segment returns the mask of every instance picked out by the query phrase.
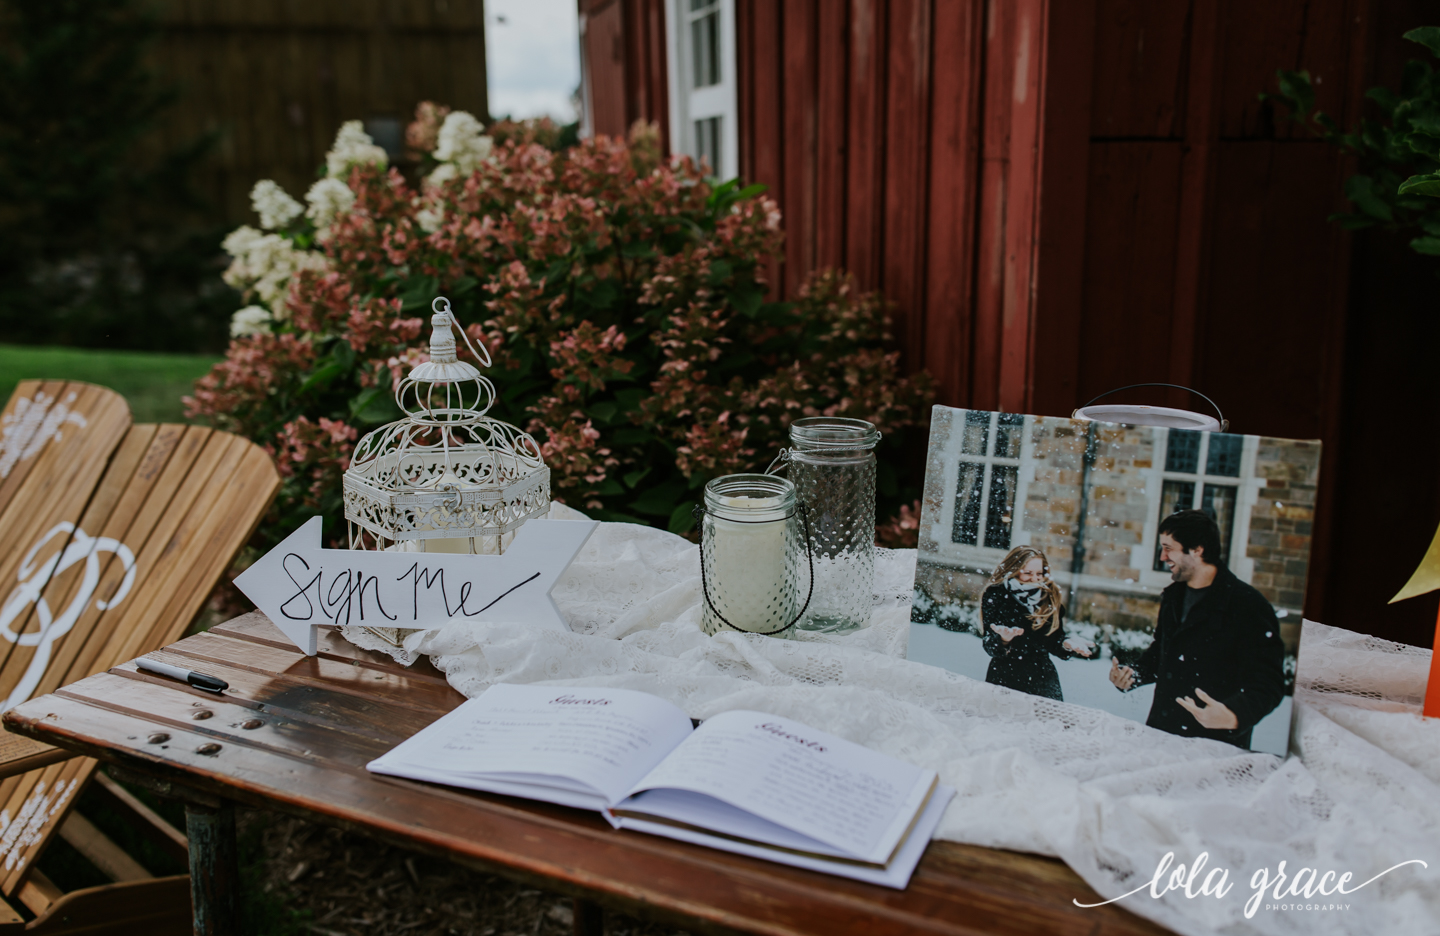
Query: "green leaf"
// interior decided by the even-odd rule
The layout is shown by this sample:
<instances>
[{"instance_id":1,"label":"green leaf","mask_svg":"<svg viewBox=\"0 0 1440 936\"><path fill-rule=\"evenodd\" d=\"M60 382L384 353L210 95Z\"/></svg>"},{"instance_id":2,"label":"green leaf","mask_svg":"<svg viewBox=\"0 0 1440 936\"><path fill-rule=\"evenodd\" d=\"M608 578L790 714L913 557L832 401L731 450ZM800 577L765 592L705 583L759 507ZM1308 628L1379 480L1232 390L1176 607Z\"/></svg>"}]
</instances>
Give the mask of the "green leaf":
<instances>
[{"instance_id":1,"label":"green leaf","mask_svg":"<svg viewBox=\"0 0 1440 936\"><path fill-rule=\"evenodd\" d=\"M756 196L768 191L768 186L760 183L755 183L744 188L735 193L735 200L745 200Z\"/></svg>"},{"instance_id":2,"label":"green leaf","mask_svg":"<svg viewBox=\"0 0 1440 936\"><path fill-rule=\"evenodd\" d=\"M1376 191L1373 179L1364 175L1356 175L1347 180L1345 187L1345 194L1364 214L1387 222L1393 220L1393 212L1390 206Z\"/></svg>"},{"instance_id":3,"label":"green leaf","mask_svg":"<svg viewBox=\"0 0 1440 936\"><path fill-rule=\"evenodd\" d=\"M618 296L618 291L613 283L607 280L599 283L581 296L590 306L599 309L607 309L611 307Z\"/></svg>"},{"instance_id":4,"label":"green leaf","mask_svg":"<svg viewBox=\"0 0 1440 936\"><path fill-rule=\"evenodd\" d=\"M322 388L327 385L337 377L346 372L347 368L340 363L332 361L316 369L305 381L299 391L303 393L318 387Z\"/></svg>"},{"instance_id":5,"label":"green leaf","mask_svg":"<svg viewBox=\"0 0 1440 936\"><path fill-rule=\"evenodd\" d=\"M1376 87L1368 90L1364 95L1375 102L1381 109L1387 117L1391 116L1401 102L1400 98L1390 89L1382 87Z\"/></svg>"},{"instance_id":6,"label":"green leaf","mask_svg":"<svg viewBox=\"0 0 1440 936\"><path fill-rule=\"evenodd\" d=\"M744 286L735 289L730 292L730 301L737 313L747 318L755 318L761 307L764 296L760 287L752 282Z\"/></svg>"},{"instance_id":7,"label":"green leaf","mask_svg":"<svg viewBox=\"0 0 1440 936\"><path fill-rule=\"evenodd\" d=\"M402 414L389 391L382 387L372 387L363 391L350 402L350 411L355 421L365 425L372 425L390 422L400 418Z\"/></svg>"},{"instance_id":8,"label":"green leaf","mask_svg":"<svg viewBox=\"0 0 1440 936\"><path fill-rule=\"evenodd\" d=\"M354 366L356 359L356 353L348 341L342 339L336 342L331 351L330 356L332 361L339 364L347 370Z\"/></svg>"},{"instance_id":9,"label":"green leaf","mask_svg":"<svg viewBox=\"0 0 1440 936\"><path fill-rule=\"evenodd\" d=\"M1403 38L1426 46L1435 56L1440 57L1440 27L1432 26L1414 28L1403 34Z\"/></svg>"},{"instance_id":10,"label":"green leaf","mask_svg":"<svg viewBox=\"0 0 1440 936\"><path fill-rule=\"evenodd\" d=\"M561 257L552 262L543 275L544 280L548 284L559 282L564 280L572 265L571 261L565 257Z\"/></svg>"},{"instance_id":11,"label":"green leaf","mask_svg":"<svg viewBox=\"0 0 1440 936\"><path fill-rule=\"evenodd\" d=\"M1400 185L1397 194L1402 195L1416 194L1440 197L1440 173L1428 173L1430 174L1412 176Z\"/></svg>"},{"instance_id":12,"label":"green leaf","mask_svg":"<svg viewBox=\"0 0 1440 936\"><path fill-rule=\"evenodd\" d=\"M1410 247L1418 253L1436 256L1440 256L1440 237L1428 236L1412 239L1410 242Z\"/></svg>"},{"instance_id":13,"label":"green leaf","mask_svg":"<svg viewBox=\"0 0 1440 936\"><path fill-rule=\"evenodd\" d=\"M631 411L639 409L641 404L647 395L649 391L644 388L626 388L615 392L616 399L623 411Z\"/></svg>"},{"instance_id":14,"label":"green leaf","mask_svg":"<svg viewBox=\"0 0 1440 936\"><path fill-rule=\"evenodd\" d=\"M761 320L777 324L787 324L795 318L796 303L791 302L764 303L758 311L758 316Z\"/></svg>"},{"instance_id":15,"label":"green leaf","mask_svg":"<svg viewBox=\"0 0 1440 936\"><path fill-rule=\"evenodd\" d=\"M423 276L408 280L400 295L402 310L409 311L429 306L439 291L438 283L434 277Z\"/></svg>"},{"instance_id":16,"label":"green leaf","mask_svg":"<svg viewBox=\"0 0 1440 936\"><path fill-rule=\"evenodd\" d=\"M728 260L718 259L711 262L709 272L708 279L709 285L717 285L727 280L731 277L733 270L732 264Z\"/></svg>"},{"instance_id":17,"label":"green leaf","mask_svg":"<svg viewBox=\"0 0 1440 936\"><path fill-rule=\"evenodd\" d=\"M641 493L636 499L629 504L629 509L640 514L668 517L673 513L677 500L683 495L685 488L684 482L676 478Z\"/></svg>"},{"instance_id":18,"label":"green leaf","mask_svg":"<svg viewBox=\"0 0 1440 936\"><path fill-rule=\"evenodd\" d=\"M695 501L685 501L676 506L669 519L667 529L671 532L677 534L683 534L695 527L695 519L693 513Z\"/></svg>"},{"instance_id":19,"label":"green leaf","mask_svg":"<svg viewBox=\"0 0 1440 936\"><path fill-rule=\"evenodd\" d=\"M633 471L624 475L622 479L625 485L632 489L636 488L641 481L652 472L653 466Z\"/></svg>"},{"instance_id":20,"label":"green leaf","mask_svg":"<svg viewBox=\"0 0 1440 936\"><path fill-rule=\"evenodd\" d=\"M1308 70L1293 71L1278 69L1277 76L1280 94L1295 112L1294 118L1304 120L1314 109L1314 90Z\"/></svg>"},{"instance_id":21,"label":"green leaf","mask_svg":"<svg viewBox=\"0 0 1440 936\"><path fill-rule=\"evenodd\" d=\"M625 447L642 445L654 438L651 431L640 427L623 427L615 431L610 438L611 446L625 446Z\"/></svg>"},{"instance_id":22,"label":"green leaf","mask_svg":"<svg viewBox=\"0 0 1440 936\"><path fill-rule=\"evenodd\" d=\"M1440 114L1428 114L1413 117L1409 120L1411 129L1430 137L1440 137ZM1412 148L1416 148L1417 141L1412 140L1410 144ZM1419 145L1424 145L1422 141Z\"/></svg>"},{"instance_id":23,"label":"green leaf","mask_svg":"<svg viewBox=\"0 0 1440 936\"><path fill-rule=\"evenodd\" d=\"M604 423L609 423L617 411L617 405L613 402L606 401L594 404L588 408L587 412L592 418Z\"/></svg>"},{"instance_id":24,"label":"green leaf","mask_svg":"<svg viewBox=\"0 0 1440 936\"><path fill-rule=\"evenodd\" d=\"M733 199L732 194L739 184L739 179L735 178L716 186L712 190L707 200L707 206L713 211L725 208Z\"/></svg>"},{"instance_id":25,"label":"green leaf","mask_svg":"<svg viewBox=\"0 0 1440 936\"><path fill-rule=\"evenodd\" d=\"M478 281L475 277L466 275L459 278L455 282L450 288L450 294L454 296L464 295L472 290L478 285Z\"/></svg>"},{"instance_id":26,"label":"green leaf","mask_svg":"<svg viewBox=\"0 0 1440 936\"><path fill-rule=\"evenodd\" d=\"M624 490L618 481L613 478L607 478L596 488L596 493L602 496L612 496L624 493Z\"/></svg>"}]
</instances>

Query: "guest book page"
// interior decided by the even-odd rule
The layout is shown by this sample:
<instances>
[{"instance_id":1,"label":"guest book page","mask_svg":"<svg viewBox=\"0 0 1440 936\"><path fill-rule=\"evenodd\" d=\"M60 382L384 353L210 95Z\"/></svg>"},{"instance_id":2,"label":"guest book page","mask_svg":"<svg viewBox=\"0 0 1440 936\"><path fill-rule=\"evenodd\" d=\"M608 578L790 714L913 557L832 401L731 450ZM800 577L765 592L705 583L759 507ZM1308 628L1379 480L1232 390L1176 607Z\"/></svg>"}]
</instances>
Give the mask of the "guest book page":
<instances>
[{"instance_id":1,"label":"guest book page","mask_svg":"<svg viewBox=\"0 0 1440 936\"><path fill-rule=\"evenodd\" d=\"M538 798L598 810L621 797L692 730L689 717L667 701L645 693L620 689L567 689L559 687L500 684L469 701L369 765L371 771ZM529 789L535 786L553 788L556 797L536 797Z\"/></svg>"},{"instance_id":2,"label":"guest book page","mask_svg":"<svg viewBox=\"0 0 1440 936\"><path fill-rule=\"evenodd\" d=\"M786 718L752 711L731 711L708 720L644 778L616 809L616 815L646 816L693 822L703 810L708 828L749 839L759 838L745 814L811 839L811 847L789 840L785 846L825 854L838 854L880 865L887 863L935 787L936 773L873 752L853 743ZM719 809L703 800L710 797L737 809ZM765 837L779 837L775 829L768 829ZM700 797L675 795L680 790ZM813 848L815 842L830 848Z\"/></svg>"}]
</instances>

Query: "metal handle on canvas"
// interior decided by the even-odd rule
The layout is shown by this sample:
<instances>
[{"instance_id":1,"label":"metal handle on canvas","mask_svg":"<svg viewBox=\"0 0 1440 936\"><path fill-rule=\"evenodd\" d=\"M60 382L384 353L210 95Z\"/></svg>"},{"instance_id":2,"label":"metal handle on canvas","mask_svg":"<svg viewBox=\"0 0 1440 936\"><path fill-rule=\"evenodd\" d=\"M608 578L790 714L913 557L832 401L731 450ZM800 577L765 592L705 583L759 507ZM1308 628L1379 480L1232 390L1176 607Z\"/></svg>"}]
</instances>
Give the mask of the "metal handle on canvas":
<instances>
[{"instance_id":1,"label":"metal handle on canvas","mask_svg":"<svg viewBox=\"0 0 1440 936\"><path fill-rule=\"evenodd\" d=\"M1146 387L1163 387L1183 390L1201 398L1215 410L1219 419L1222 433L1228 432L1229 424L1218 405L1206 395L1189 387L1169 383L1148 382L1129 385L1107 391L1095 397L1075 410L1076 414L1103 398L1125 390Z\"/></svg>"}]
</instances>

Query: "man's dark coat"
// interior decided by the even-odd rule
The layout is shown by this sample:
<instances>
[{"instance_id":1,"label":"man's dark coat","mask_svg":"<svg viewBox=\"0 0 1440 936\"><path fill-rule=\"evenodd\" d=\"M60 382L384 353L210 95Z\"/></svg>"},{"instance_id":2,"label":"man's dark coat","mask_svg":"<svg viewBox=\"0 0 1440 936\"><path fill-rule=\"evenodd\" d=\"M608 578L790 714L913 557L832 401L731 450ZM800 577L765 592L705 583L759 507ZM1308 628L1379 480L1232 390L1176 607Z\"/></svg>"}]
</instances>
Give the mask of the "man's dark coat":
<instances>
[{"instance_id":1,"label":"man's dark coat","mask_svg":"<svg viewBox=\"0 0 1440 936\"><path fill-rule=\"evenodd\" d=\"M1154 641L1135 664L1137 686L1153 682L1157 687L1146 724L1178 735L1213 738L1249 749L1253 727L1279 704L1285 695L1284 650L1274 609L1256 589L1240 580L1222 565L1212 585L1182 622L1181 616L1187 583L1177 582L1163 590ZM1239 726L1232 730L1206 729L1175 699L1187 696L1203 708L1206 704L1195 694L1198 686L1237 715Z\"/></svg>"}]
</instances>

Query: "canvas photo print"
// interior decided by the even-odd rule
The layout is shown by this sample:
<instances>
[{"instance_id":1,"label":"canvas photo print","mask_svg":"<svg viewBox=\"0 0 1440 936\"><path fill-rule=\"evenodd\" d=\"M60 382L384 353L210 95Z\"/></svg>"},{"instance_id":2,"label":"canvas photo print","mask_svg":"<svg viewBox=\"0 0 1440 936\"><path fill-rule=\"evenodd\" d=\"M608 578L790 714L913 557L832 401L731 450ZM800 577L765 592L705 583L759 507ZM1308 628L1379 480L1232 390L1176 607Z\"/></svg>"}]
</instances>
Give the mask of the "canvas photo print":
<instances>
[{"instance_id":1,"label":"canvas photo print","mask_svg":"<svg viewBox=\"0 0 1440 936\"><path fill-rule=\"evenodd\" d=\"M1177 735L1224 741L1241 748L1284 755L1288 747L1293 688L1320 460L1319 442L1081 421L935 406L931 426L908 657L976 679L1055 700L1096 707Z\"/></svg>"}]
</instances>

